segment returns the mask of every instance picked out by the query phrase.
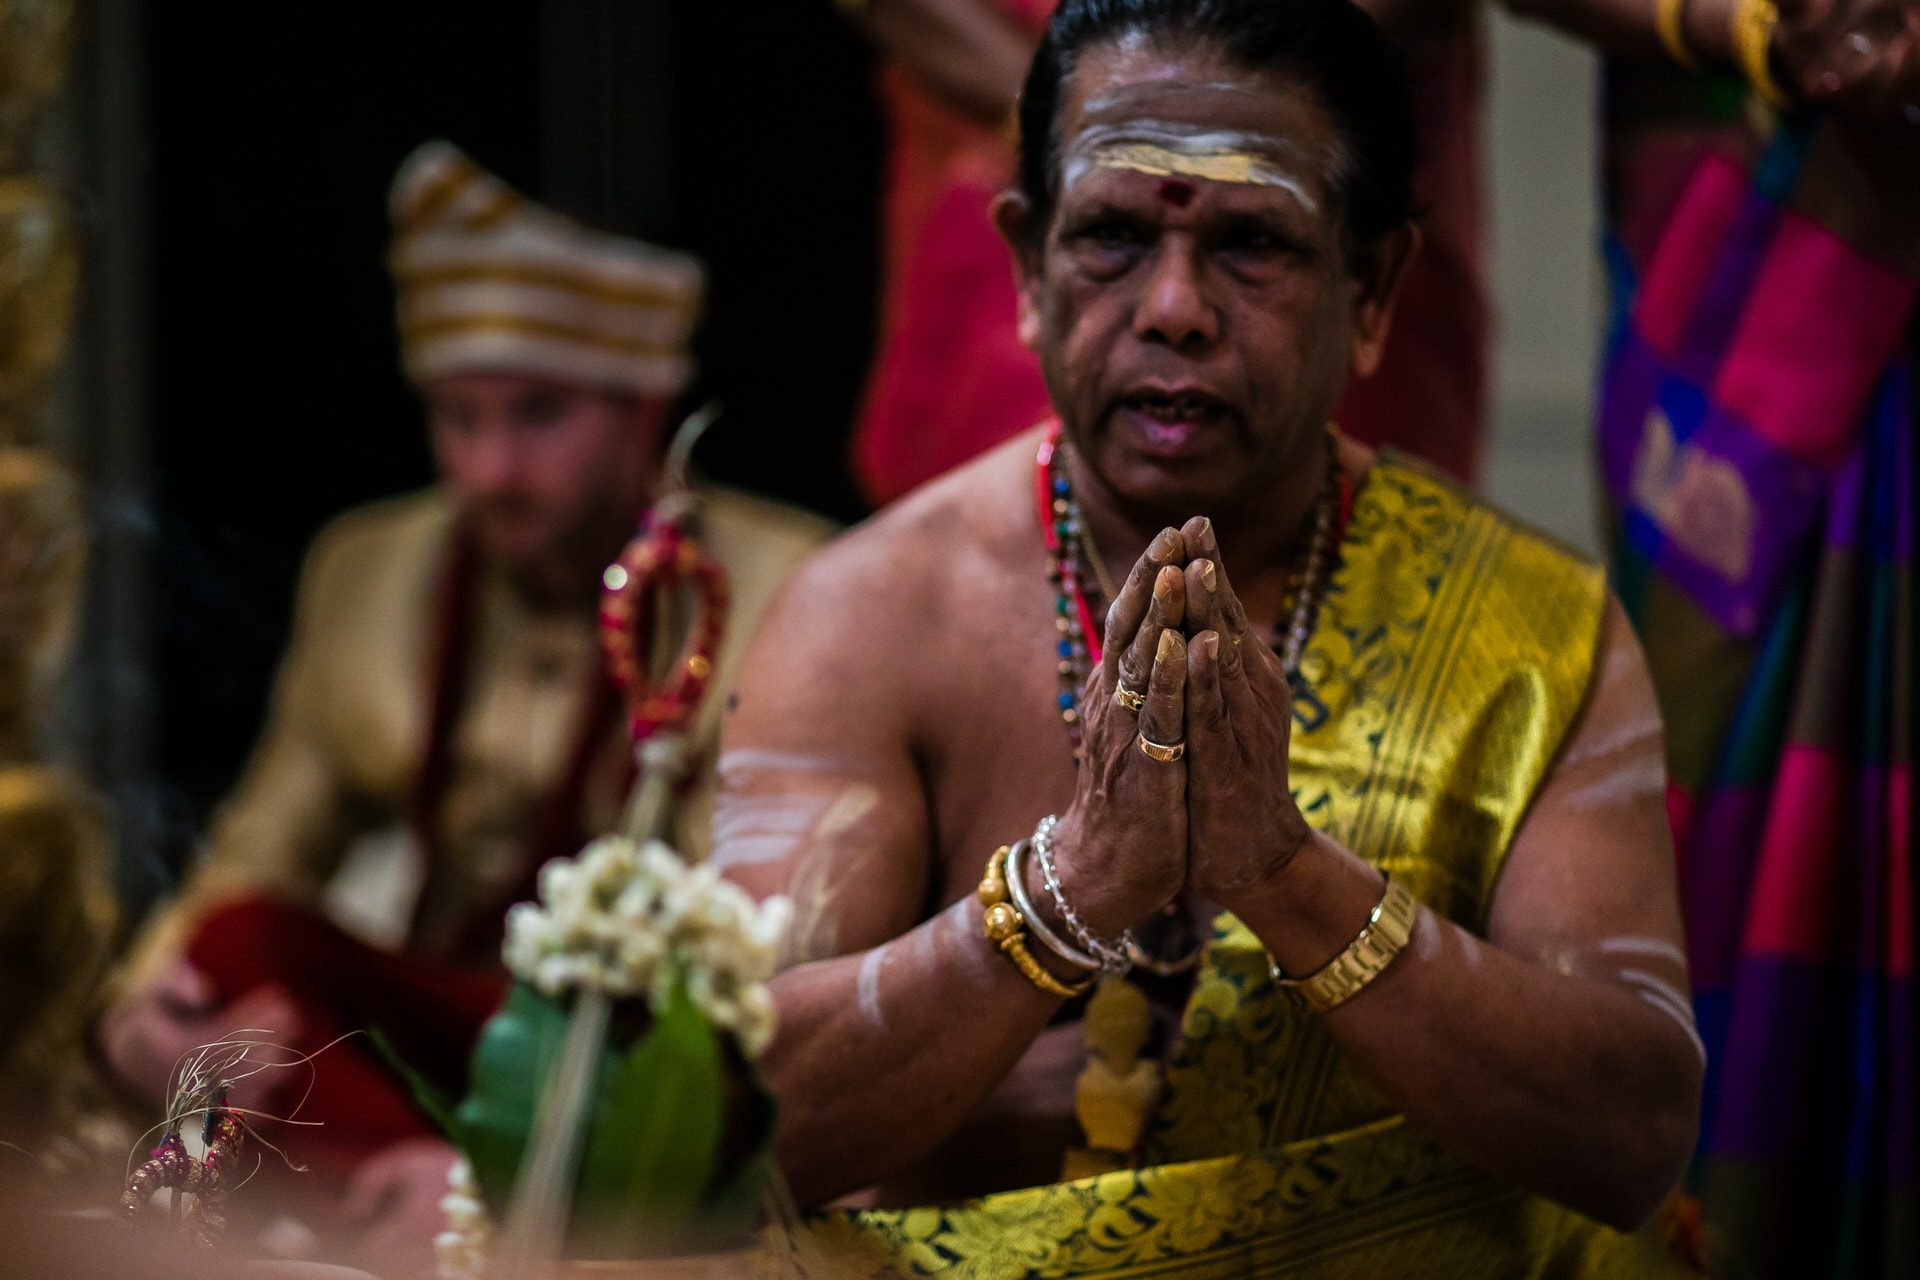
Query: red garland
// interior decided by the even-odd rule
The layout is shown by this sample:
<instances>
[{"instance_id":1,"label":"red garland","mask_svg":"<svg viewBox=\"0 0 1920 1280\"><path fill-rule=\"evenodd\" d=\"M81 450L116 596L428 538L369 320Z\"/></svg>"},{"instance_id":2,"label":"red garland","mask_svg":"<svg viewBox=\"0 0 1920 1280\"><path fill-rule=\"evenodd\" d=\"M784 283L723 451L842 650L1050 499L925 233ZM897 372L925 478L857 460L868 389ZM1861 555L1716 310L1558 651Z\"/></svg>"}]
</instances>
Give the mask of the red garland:
<instances>
[{"instance_id":1,"label":"red garland","mask_svg":"<svg viewBox=\"0 0 1920 1280\"><path fill-rule=\"evenodd\" d=\"M723 570L671 521L642 532L628 545L610 571L599 611L601 644L610 672L625 701L631 738L637 745L659 732L684 730L711 681L730 603ZM697 606L688 634L665 682L656 688L647 667L655 593L685 586L693 591Z\"/></svg>"}]
</instances>

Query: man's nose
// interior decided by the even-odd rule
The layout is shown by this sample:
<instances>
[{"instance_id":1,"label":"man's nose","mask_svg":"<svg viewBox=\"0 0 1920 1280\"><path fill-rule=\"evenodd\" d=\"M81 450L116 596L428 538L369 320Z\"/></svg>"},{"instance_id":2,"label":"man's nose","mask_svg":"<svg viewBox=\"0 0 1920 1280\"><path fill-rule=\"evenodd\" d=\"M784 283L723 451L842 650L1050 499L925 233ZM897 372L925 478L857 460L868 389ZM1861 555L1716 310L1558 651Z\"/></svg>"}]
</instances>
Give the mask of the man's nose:
<instances>
[{"instance_id":1,"label":"man's nose","mask_svg":"<svg viewBox=\"0 0 1920 1280\"><path fill-rule=\"evenodd\" d=\"M1203 264L1194 249L1177 243L1164 244L1155 256L1144 285L1144 293L1135 311L1135 335L1146 341L1165 343L1180 351L1207 346L1219 337L1219 316L1208 296Z\"/></svg>"},{"instance_id":2,"label":"man's nose","mask_svg":"<svg viewBox=\"0 0 1920 1280\"><path fill-rule=\"evenodd\" d=\"M512 432L498 429L489 429L478 432L472 441L466 461L469 480L478 490L492 491L510 488L516 483L521 467L520 451Z\"/></svg>"}]
</instances>

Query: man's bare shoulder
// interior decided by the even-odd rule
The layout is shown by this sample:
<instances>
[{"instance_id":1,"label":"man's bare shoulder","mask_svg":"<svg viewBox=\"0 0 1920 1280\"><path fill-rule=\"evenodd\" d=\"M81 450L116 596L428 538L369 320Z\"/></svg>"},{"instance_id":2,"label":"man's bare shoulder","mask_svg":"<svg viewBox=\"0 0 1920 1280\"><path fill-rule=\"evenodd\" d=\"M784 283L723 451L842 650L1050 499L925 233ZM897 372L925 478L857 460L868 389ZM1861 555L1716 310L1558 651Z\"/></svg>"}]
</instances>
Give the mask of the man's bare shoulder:
<instances>
[{"instance_id":1,"label":"man's bare shoulder","mask_svg":"<svg viewBox=\"0 0 1920 1280\"><path fill-rule=\"evenodd\" d=\"M787 590L849 611L840 617L892 618L906 612L939 617L1009 568L1039 535L1035 528L1032 464L1038 432L1028 432L918 488L834 540L803 562Z\"/></svg>"}]
</instances>

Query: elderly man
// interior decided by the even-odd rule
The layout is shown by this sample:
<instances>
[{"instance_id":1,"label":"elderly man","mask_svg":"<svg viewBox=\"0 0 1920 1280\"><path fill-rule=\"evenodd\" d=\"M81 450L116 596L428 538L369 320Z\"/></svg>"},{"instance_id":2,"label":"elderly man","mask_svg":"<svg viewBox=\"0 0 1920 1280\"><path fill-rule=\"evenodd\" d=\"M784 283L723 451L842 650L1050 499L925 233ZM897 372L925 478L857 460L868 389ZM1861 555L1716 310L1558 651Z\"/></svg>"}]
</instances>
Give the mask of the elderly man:
<instances>
[{"instance_id":1,"label":"elderly man","mask_svg":"<svg viewBox=\"0 0 1920 1280\"><path fill-rule=\"evenodd\" d=\"M386 1031L415 1063L458 1079L474 1032L497 1000L501 918L543 862L616 825L635 758L595 631L603 571L646 516L662 478L663 427L686 378L703 273L691 258L578 225L524 199L443 141L410 156L393 183L393 261L405 368L423 395L440 485L343 516L316 539L303 573L294 630L269 723L239 788L218 817L205 861L142 943L100 1039L122 1077L155 1100L179 1054L244 1027L264 1027L309 1051L370 1024ZM757 616L785 571L826 536L823 523L740 494L699 493L689 530L727 574L732 616L714 667L723 686ZM338 1174L425 1127L391 1077L354 1041L326 1051L303 1117L324 1127L279 1134L296 1159ZM390 944L382 951L354 944L318 916L328 883L360 837L393 827L411 838L396 884L359 895L390 911L361 930ZM700 709L674 832L690 854L704 852L721 693ZM298 1101L305 1074L283 1071L254 1081L282 1080L281 1105Z\"/></svg>"},{"instance_id":2,"label":"elderly man","mask_svg":"<svg viewBox=\"0 0 1920 1280\"><path fill-rule=\"evenodd\" d=\"M937 482L811 560L785 589L742 673L724 739L715 855L743 885L797 899L792 963L773 985L781 1026L764 1065L781 1103L777 1152L802 1204L822 1207L804 1252L865 1272L976 1275L1651 1275L1679 1267L1646 1224L1675 1183L1692 1143L1703 1063L1688 1009L1653 697L1637 646L1599 571L1405 461L1367 455L1326 425L1345 387L1375 368L1417 232L1410 212L1411 125L1401 69L1378 28L1347 0L1069 0L1054 17L1022 95L1022 180L995 208L1017 268L1021 333L1039 354L1059 420Z\"/></svg>"}]
</instances>

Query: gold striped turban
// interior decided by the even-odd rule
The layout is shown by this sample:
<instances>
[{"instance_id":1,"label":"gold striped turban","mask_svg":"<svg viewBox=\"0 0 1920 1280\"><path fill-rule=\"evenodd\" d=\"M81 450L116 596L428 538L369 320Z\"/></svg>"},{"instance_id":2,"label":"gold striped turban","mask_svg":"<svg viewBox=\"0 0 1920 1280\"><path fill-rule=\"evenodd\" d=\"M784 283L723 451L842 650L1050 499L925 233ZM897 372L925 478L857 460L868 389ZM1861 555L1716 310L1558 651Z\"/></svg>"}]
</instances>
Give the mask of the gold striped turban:
<instances>
[{"instance_id":1,"label":"gold striped turban","mask_svg":"<svg viewBox=\"0 0 1920 1280\"><path fill-rule=\"evenodd\" d=\"M692 369L688 346L701 301L704 271L692 257L584 226L526 199L444 140L419 147L398 169L389 199L395 234L389 262L395 279L403 363L415 382L467 372L516 372L575 384L670 396L684 388Z\"/></svg>"}]
</instances>

